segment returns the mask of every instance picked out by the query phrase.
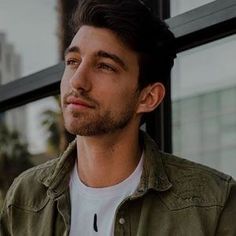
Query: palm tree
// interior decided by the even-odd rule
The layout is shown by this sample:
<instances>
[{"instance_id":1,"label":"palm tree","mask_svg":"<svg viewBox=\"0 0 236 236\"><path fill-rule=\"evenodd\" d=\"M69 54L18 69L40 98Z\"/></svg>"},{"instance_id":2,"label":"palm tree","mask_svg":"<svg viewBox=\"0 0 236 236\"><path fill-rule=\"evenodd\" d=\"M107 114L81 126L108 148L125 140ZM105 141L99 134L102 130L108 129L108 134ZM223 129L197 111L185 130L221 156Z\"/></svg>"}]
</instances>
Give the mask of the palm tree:
<instances>
[{"instance_id":1,"label":"palm tree","mask_svg":"<svg viewBox=\"0 0 236 236\"><path fill-rule=\"evenodd\" d=\"M65 149L66 142L65 141L65 131L63 123L63 119L60 110L60 100L59 96L54 96L55 102L56 100L57 108L54 110L48 109L44 111L43 110L42 116L43 118L41 123L43 127L45 127L47 131L48 135L47 141L48 151L50 154L54 154L56 155L61 152Z\"/></svg>"},{"instance_id":2,"label":"palm tree","mask_svg":"<svg viewBox=\"0 0 236 236\"><path fill-rule=\"evenodd\" d=\"M60 96L54 96L55 102L56 100L57 108L54 110L50 110L48 109L42 112L42 114L41 114L43 118L41 124L46 128L48 135L47 141L48 151L49 154L58 155L58 154L63 152L68 145L68 143L72 141L75 137L75 136L70 134L65 130L63 117L62 117L60 105Z\"/></svg>"}]
</instances>

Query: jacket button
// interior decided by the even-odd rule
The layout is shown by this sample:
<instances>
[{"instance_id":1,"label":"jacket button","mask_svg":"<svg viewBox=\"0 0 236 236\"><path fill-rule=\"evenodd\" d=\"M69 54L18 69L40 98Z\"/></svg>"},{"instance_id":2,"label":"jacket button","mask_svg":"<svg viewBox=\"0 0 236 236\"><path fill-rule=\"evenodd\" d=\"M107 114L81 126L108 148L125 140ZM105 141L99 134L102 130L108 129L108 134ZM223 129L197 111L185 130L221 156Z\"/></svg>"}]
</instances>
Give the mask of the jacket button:
<instances>
[{"instance_id":1,"label":"jacket button","mask_svg":"<svg viewBox=\"0 0 236 236\"><path fill-rule=\"evenodd\" d=\"M121 225L125 224L125 219L124 218L120 218L119 221L119 222Z\"/></svg>"}]
</instances>

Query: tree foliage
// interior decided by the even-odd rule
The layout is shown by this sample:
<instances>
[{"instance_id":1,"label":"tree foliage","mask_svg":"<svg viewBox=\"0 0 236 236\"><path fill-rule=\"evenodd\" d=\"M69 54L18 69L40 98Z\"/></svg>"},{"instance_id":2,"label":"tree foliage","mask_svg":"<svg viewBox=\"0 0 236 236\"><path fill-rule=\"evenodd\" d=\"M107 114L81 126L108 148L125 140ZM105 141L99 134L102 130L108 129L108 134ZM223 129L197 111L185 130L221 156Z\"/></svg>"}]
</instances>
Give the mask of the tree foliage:
<instances>
[{"instance_id":1,"label":"tree foliage","mask_svg":"<svg viewBox=\"0 0 236 236\"><path fill-rule=\"evenodd\" d=\"M30 159L30 154L28 151L27 144L26 144L21 141L19 133L16 131L11 131L4 125L0 125L0 190L3 196L5 196L5 194L11 184L16 176L20 174L23 171L33 166L33 165Z\"/></svg>"}]
</instances>

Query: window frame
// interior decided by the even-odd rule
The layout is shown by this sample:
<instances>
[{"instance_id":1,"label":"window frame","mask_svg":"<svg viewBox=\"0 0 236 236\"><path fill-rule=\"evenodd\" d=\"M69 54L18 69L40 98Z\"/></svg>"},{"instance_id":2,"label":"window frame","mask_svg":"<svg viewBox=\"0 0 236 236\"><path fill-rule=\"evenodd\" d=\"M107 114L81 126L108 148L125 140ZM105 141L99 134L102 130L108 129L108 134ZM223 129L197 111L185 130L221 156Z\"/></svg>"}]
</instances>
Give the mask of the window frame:
<instances>
[{"instance_id":1,"label":"window frame","mask_svg":"<svg viewBox=\"0 0 236 236\"><path fill-rule=\"evenodd\" d=\"M60 80L62 76L64 69L64 63L61 62L56 65L43 70L22 78L6 84L0 86L0 113L5 111L34 101L42 98L58 94L60 90Z\"/></svg>"}]
</instances>

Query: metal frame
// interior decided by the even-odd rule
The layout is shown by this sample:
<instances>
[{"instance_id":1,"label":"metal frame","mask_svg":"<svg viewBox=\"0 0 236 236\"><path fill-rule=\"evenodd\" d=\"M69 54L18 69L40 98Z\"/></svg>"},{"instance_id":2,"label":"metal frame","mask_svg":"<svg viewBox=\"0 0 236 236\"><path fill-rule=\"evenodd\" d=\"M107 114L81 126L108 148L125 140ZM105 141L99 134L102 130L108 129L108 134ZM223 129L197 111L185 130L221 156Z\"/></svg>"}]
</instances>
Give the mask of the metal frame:
<instances>
[{"instance_id":1,"label":"metal frame","mask_svg":"<svg viewBox=\"0 0 236 236\"><path fill-rule=\"evenodd\" d=\"M172 152L172 133L171 125L172 121L171 112L171 77L169 74L169 78L165 81L166 94L164 100L155 111L151 113L147 116L146 125L146 129L149 134L156 142L161 150L163 150L167 152ZM170 17L170 0L149 0L149 4L153 10L155 14L159 16L162 20L164 20Z\"/></svg>"},{"instance_id":2,"label":"metal frame","mask_svg":"<svg viewBox=\"0 0 236 236\"><path fill-rule=\"evenodd\" d=\"M192 48L215 40L232 34L236 33L236 0L223 0L225 1L216 0L216 1L205 5L180 15L171 18L166 20L167 24L168 24L175 35L177 39L177 46L178 52Z\"/></svg>"},{"instance_id":3,"label":"metal frame","mask_svg":"<svg viewBox=\"0 0 236 236\"><path fill-rule=\"evenodd\" d=\"M236 33L236 0L217 0L213 2L174 17L165 20L176 37L177 53L186 50ZM171 80L166 81L166 87L167 93L164 101L160 108L149 118L147 125L147 130L151 135L159 144L160 149L172 153L172 127L171 94ZM159 6L169 5L169 3L163 3L164 0L159 0ZM168 12L165 12L166 16L168 17ZM163 11L167 11L165 8Z\"/></svg>"},{"instance_id":4,"label":"metal frame","mask_svg":"<svg viewBox=\"0 0 236 236\"><path fill-rule=\"evenodd\" d=\"M176 36L177 51L180 52L229 35L236 33L236 0L223 0L225 1L215 0L217 1L205 5L180 15L167 19L166 21ZM63 64L59 63L58 65L51 67L39 72L15 81L5 85L0 86L0 112L2 112L38 99L59 93L59 85L63 70ZM147 130L159 143L161 149L165 151L171 152L172 148L171 121L171 85L169 80L166 85L167 89L167 95L165 100L161 107L153 114L149 118L147 124ZM169 0L148 0L149 4L160 17L164 19L169 17Z\"/></svg>"},{"instance_id":5,"label":"metal frame","mask_svg":"<svg viewBox=\"0 0 236 236\"><path fill-rule=\"evenodd\" d=\"M60 63L56 65L41 71L33 74L14 81L9 83L5 85L0 86L0 112L14 108L21 105L52 95L59 94L59 85L60 81L64 68L64 63Z\"/></svg>"}]
</instances>

